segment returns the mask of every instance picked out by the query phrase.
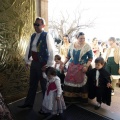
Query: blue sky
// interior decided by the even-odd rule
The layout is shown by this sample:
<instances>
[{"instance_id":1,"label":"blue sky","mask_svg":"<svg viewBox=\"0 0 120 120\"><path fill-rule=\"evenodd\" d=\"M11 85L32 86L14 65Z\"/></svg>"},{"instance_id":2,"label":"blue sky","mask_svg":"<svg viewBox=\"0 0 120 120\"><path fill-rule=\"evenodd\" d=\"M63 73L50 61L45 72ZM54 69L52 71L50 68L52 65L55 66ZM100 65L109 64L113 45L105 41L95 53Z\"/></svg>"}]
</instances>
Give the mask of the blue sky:
<instances>
[{"instance_id":1,"label":"blue sky","mask_svg":"<svg viewBox=\"0 0 120 120\"><path fill-rule=\"evenodd\" d=\"M85 10L82 14L82 20L83 22L88 20L91 19L95 19L94 23L94 27L93 28L89 28L82 30L86 35L87 38L92 39L93 37L97 37L99 39L106 40L110 37L112 36L118 38L120 38L120 4L120 0L70 0L49 0L49 17L50 17L54 15L55 19L56 18L60 16L60 12L64 13L67 11L70 15L74 17L73 15L73 11L77 11L76 10L80 11L84 9Z\"/></svg>"}]
</instances>

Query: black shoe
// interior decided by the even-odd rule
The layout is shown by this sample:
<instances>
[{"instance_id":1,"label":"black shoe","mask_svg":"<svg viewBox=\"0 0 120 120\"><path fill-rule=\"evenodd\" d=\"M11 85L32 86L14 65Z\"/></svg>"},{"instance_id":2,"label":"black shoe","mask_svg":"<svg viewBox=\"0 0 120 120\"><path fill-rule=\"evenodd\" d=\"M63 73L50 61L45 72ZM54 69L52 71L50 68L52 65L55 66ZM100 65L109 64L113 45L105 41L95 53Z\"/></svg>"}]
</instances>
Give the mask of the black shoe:
<instances>
[{"instance_id":1,"label":"black shoe","mask_svg":"<svg viewBox=\"0 0 120 120\"><path fill-rule=\"evenodd\" d=\"M102 106L100 105L98 106L97 104L94 109L97 110Z\"/></svg>"},{"instance_id":2,"label":"black shoe","mask_svg":"<svg viewBox=\"0 0 120 120\"><path fill-rule=\"evenodd\" d=\"M52 114L50 113L45 113L45 112L41 110L39 111L38 112L38 113L45 116L46 117L50 116Z\"/></svg>"},{"instance_id":3,"label":"black shoe","mask_svg":"<svg viewBox=\"0 0 120 120\"><path fill-rule=\"evenodd\" d=\"M21 108L27 108L32 109L34 107L31 105L21 105L16 107Z\"/></svg>"},{"instance_id":4,"label":"black shoe","mask_svg":"<svg viewBox=\"0 0 120 120\"><path fill-rule=\"evenodd\" d=\"M61 115L57 114L58 115L53 115L52 118L54 120L63 120Z\"/></svg>"},{"instance_id":5,"label":"black shoe","mask_svg":"<svg viewBox=\"0 0 120 120\"><path fill-rule=\"evenodd\" d=\"M41 110L37 112L40 114L46 114Z\"/></svg>"}]
</instances>

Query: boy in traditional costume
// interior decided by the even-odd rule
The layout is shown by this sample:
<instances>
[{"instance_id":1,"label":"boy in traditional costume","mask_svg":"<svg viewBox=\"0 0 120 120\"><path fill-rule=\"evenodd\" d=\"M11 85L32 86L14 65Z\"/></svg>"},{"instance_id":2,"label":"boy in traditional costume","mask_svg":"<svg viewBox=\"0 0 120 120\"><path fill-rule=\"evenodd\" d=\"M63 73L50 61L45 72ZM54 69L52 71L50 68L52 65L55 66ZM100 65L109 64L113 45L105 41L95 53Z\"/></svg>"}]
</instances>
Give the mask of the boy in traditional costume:
<instances>
[{"instance_id":1,"label":"boy in traditional costume","mask_svg":"<svg viewBox=\"0 0 120 120\"><path fill-rule=\"evenodd\" d=\"M88 72L87 71L88 81L88 96L90 99L94 99L96 96L96 99L97 103L95 107L96 110L100 108L102 103L104 103L110 106L111 102L111 76L104 68L104 63L105 63L103 58L101 57L99 57L95 59L95 68L93 69Z\"/></svg>"}]
</instances>

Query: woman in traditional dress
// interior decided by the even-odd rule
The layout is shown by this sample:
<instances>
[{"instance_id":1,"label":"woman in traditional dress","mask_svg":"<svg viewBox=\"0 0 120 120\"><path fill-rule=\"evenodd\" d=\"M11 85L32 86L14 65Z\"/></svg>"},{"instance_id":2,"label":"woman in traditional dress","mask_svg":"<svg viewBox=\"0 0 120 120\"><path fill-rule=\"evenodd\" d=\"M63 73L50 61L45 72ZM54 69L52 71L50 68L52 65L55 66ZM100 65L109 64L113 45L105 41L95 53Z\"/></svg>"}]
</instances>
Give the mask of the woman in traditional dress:
<instances>
[{"instance_id":1,"label":"woman in traditional dress","mask_svg":"<svg viewBox=\"0 0 120 120\"><path fill-rule=\"evenodd\" d=\"M110 37L108 41L109 42L109 46L110 46L107 50L106 55L106 59L105 57L106 64L105 68L112 76L112 86L114 90L112 91L112 95L114 95L114 92L116 84L118 80L119 78L120 80L120 49L118 45L117 47L116 41L114 37Z\"/></svg>"},{"instance_id":2,"label":"woman in traditional dress","mask_svg":"<svg viewBox=\"0 0 120 120\"><path fill-rule=\"evenodd\" d=\"M86 73L90 65L93 58L92 51L90 45L85 42L85 36L83 32L79 32L76 36L77 40L73 43L72 43L70 47L67 55L64 64L69 60L70 62L67 73L65 78L64 85L64 98L66 103L77 103L81 101L85 103L89 102L88 101L87 86L87 84L86 86L87 80Z\"/></svg>"},{"instance_id":3,"label":"woman in traditional dress","mask_svg":"<svg viewBox=\"0 0 120 120\"><path fill-rule=\"evenodd\" d=\"M99 57L100 52L100 48L99 47L97 38L93 38L92 43L92 50L94 54L94 55L96 58Z\"/></svg>"},{"instance_id":4,"label":"woman in traditional dress","mask_svg":"<svg viewBox=\"0 0 120 120\"><path fill-rule=\"evenodd\" d=\"M93 53L93 60L91 64L93 69L94 67L95 69L95 62L94 62L96 58L100 56L100 47L99 47L97 38L93 38L91 46Z\"/></svg>"},{"instance_id":5,"label":"woman in traditional dress","mask_svg":"<svg viewBox=\"0 0 120 120\"><path fill-rule=\"evenodd\" d=\"M100 57L101 57L105 58L105 54L107 50L107 43L106 42L102 42L100 46Z\"/></svg>"},{"instance_id":6,"label":"woman in traditional dress","mask_svg":"<svg viewBox=\"0 0 120 120\"><path fill-rule=\"evenodd\" d=\"M60 54L62 59L60 60L64 61L67 55L68 51L70 45L68 35L64 35L63 38L63 44L60 49Z\"/></svg>"}]
</instances>

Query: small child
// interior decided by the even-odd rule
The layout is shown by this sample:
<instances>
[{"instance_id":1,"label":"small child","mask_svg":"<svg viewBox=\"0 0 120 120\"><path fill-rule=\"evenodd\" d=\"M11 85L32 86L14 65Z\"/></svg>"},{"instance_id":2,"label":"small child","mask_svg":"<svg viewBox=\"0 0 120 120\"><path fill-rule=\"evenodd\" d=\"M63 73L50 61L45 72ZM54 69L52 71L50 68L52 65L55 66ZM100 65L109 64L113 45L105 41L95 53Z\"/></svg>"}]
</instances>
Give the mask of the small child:
<instances>
[{"instance_id":1,"label":"small child","mask_svg":"<svg viewBox=\"0 0 120 120\"><path fill-rule=\"evenodd\" d=\"M43 79L44 77L47 81L47 86L45 94L42 105L42 112L46 113L50 113L54 115L58 115L59 114L64 112L62 111L66 109L66 106L63 98L62 93L63 92L61 88L60 78L57 75L55 68L51 67L48 67L46 70L46 74L44 71L43 74Z\"/></svg>"},{"instance_id":2,"label":"small child","mask_svg":"<svg viewBox=\"0 0 120 120\"><path fill-rule=\"evenodd\" d=\"M88 96L90 99L94 99L96 96L97 105L95 107L96 110L100 108L101 106L101 104L102 102L110 106L111 102L111 80L110 76L111 76L104 68L104 63L105 63L103 58L101 57L99 57L95 59L95 68L91 70L87 73L86 73L88 77Z\"/></svg>"},{"instance_id":3,"label":"small child","mask_svg":"<svg viewBox=\"0 0 120 120\"><path fill-rule=\"evenodd\" d=\"M57 55L56 54L54 60L55 62L55 66L54 66L57 71L57 76L60 78L62 86L64 84L64 80L65 76L64 71L64 65L62 61L61 60L61 56Z\"/></svg>"}]
</instances>

